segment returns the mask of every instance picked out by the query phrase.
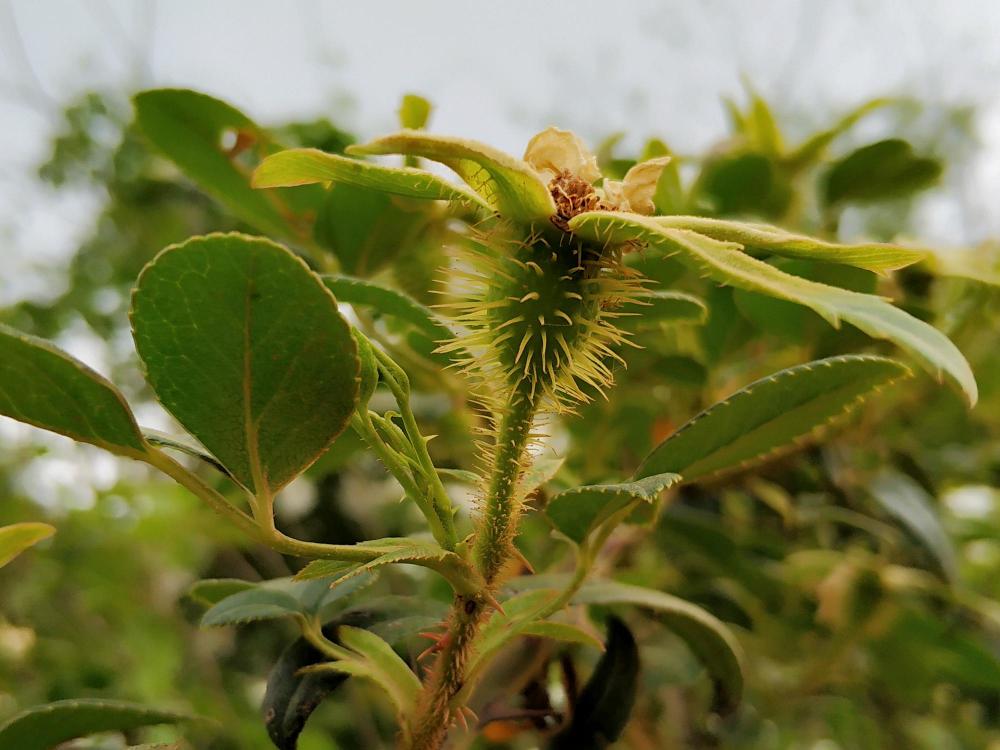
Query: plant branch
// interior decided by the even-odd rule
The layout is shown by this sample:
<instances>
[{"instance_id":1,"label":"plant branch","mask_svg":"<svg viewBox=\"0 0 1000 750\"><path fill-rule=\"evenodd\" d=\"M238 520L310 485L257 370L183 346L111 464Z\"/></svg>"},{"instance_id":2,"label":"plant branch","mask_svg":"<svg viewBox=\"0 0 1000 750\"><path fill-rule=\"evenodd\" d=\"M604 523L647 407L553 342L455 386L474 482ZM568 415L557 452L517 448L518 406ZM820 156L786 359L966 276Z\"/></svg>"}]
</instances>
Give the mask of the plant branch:
<instances>
[{"instance_id":1,"label":"plant branch","mask_svg":"<svg viewBox=\"0 0 1000 750\"><path fill-rule=\"evenodd\" d=\"M515 534L522 504L516 493L539 397L535 386L526 378L517 383L508 397L497 431L491 472L483 511L476 531L474 556L480 571L488 584L492 585L512 553L512 541Z\"/></svg>"}]
</instances>

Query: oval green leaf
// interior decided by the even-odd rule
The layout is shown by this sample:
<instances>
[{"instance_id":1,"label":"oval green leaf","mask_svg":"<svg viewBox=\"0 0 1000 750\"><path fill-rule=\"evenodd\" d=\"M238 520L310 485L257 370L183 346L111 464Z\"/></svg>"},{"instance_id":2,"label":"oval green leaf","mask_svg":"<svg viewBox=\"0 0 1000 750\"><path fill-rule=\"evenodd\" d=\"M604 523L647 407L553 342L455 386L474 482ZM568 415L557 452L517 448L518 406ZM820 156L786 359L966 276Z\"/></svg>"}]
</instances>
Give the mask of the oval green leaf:
<instances>
[{"instance_id":1,"label":"oval green leaf","mask_svg":"<svg viewBox=\"0 0 1000 750\"><path fill-rule=\"evenodd\" d=\"M863 203L905 196L927 188L936 182L942 171L942 164L936 159L918 156L909 142L899 139L886 139L859 148L833 164L825 176L823 183L823 200L828 205L852 202Z\"/></svg>"},{"instance_id":2,"label":"oval green leaf","mask_svg":"<svg viewBox=\"0 0 1000 750\"><path fill-rule=\"evenodd\" d=\"M727 470L746 466L806 438L858 405L867 397L896 380L909 376L909 369L894 360L868 355L846 355L816 361L784 370L754 382L693 418L655 448L636 471L637 478L672 472L680 473L686 481L693 481Z\"/></svg>"},{"instance_id":3,"label":"oval green leaf","mask_svg":"<svg viewBox=\"0 0 1000 750\"><path fill-rule=\"evenodd\" d=\"M742 696L744 680L744 658L742 649L728 628L718 619L700 607L677 597L656 590L610 581L594 581L585 584L573 599L574 603L597 605L633 605L654 611L662 622L684 641L706 668L715 683L715 708L721 712L730 712L738 706Z\"/></svg>"},{"instance_id":4,"label":"oval green leaf","mask_svg":"<svg viewBox=\"0 0 1000 750\"><path fill-rule=\"evenodd\" d=\"M210 608L202 617L201 626L211 627L242 624L259 620L274 619L304 614L300 602L289 592L259 586L236 593L227 597Z\"/></svg>"},{"instance_id":5,"label":"oval green leaf","mask_svg":"<svg viewBox=\"0 0 1000 750\"><path fill-rule=\"evenodd\" d=\"M349 325L338 312L335 298L301 260L279 245L241 234L201 236L163 250L143 271L133 294L131 314L135 342L149 381L160 401L226 468L246 488L257 493L274 493L315 461L347 424L358 397L360 363Z\"/></svg>"},{"instance_id":6,"label":"oval green leaf","mask_svg":"<svg viewBox=\"0 0 1000 750\"><path fill-rule=\"evenodd\" d=\"M527 223L547 219L556 213L555 204L541 177L526 163L485 144L470 140L430 134L416 130L404 130L377 139L366 144L348 147L348 152L354 154L400 154L425 158L442 163L457 173L494 211L506 218Z\"/></svg>"},{"instance_id":7,"label":"oval green leaf","mask_svg":"<svg viewBox=\"0 0 1000 750\"><path fill-rule=\"evenodd\" d=\"M128 731L147 726L190 720L195 717L175 712L151 709L141 705L121 701L80 699L60 701L28 709L14 716L0 728L0 747L19 750L49 750L72 739L108 731Z\"/></svg>"},{"instance_id":8,"label":"oval green leaf","mask_svg":"<svg viewBox=\"0 0 1000 750\"><path fill-rule=\"evenodd\" d=\"M140 459L146 451L144 442L134 418L123 396L112 383L77 360L43 340L20 332L0 324L0 414L31 425L67 436L78 441L92 444L114 453Z\"/></svg>"},{"instance_id":9,"label":"oval green leaf","mask_svg":"<svg viewBox=\"0 0 1000 750\"><path fill-rule=\"evenodd\" d=\"M894 306L883 298L830 286L791 275L742 252L739 244L720 242L690 230L672 229L661 226L658 219L631 214L589 211L570 220L572 230L595 241L619 243L639 240L650 244L702 274L720 283L796 303L811 308L836 328L843 319L873 337L887 339L911 353L932 373L940 379L946 376L963 392L970 406L976 404L978 393L975 378L964 356L943 333Z\"/></svg>"}]
</instances>

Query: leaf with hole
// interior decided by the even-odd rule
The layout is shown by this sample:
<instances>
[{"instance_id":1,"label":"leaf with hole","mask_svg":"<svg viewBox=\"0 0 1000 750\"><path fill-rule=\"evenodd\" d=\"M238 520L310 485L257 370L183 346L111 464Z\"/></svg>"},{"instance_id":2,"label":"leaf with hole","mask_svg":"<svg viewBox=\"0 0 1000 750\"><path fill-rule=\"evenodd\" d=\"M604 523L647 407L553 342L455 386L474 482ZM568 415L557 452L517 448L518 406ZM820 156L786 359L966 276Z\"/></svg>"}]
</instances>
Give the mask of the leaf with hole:
<instances>
[{"instance_id":1,"label":"leaf with hole","mask_svg":"<svg viewBox=\"0 0 1000 750\"><path fill-rule=\"evenodd\" d=\"M82 363L45 341L0 324L0 414L28 424L95 445L116 454L140 459L146 454L146 447L128 404L114 385Z\"/></svg>"},{"instance_id":2,"label":"leaf with hole","mask_svg":"<svg viewBox=\"0 0 1000 750\"><path fill-rule=\"evenodd\" d=\"M588 212L573 218L569 223L573 231L595 241L610 242L643 241L719 283L786 300L811 308L836 328L843 319L875 338L888 339L913 355L933 374L942 380L946 375L962 392L970 405L974 405L978 397L977 385L969 364L954 344L940 331L900 310L884 299L822 284L788 274L760 260L743 253L740 245L721 242L689 230L664 228L657 219L631 214L605 212Z\"/></svg>"},{"instance_id":3,"label":"leaf with hole","mask_svg":"<svg viewBox=\"0 0 1000 750\"><path fill-rule=\"evenodd\" d=\"M754 382L693 418L655 448L643 461L636 473L637 478L675 472L689 482L766 459L781 450L792 447L850 411L881 388L909 375L909 369L894 360L868 355L845 355L816 361L784 370Z\"/></svg>"},{"instance_id":4,"label":"leaf with hole","mask_svg":"<svg viewBox=\"0 0 1000 750\"><path fill-rule=\"evenodd\" d=\"M201 236L163 250L144 270L133 293L131 316L136 347L153 390L167 409L208 449L240 484L259 495L273 494L315 461L347 424L357 399L359 366L357 346L332 294L301 260L282 247L268 241L237 234Z\"/></svg>"},{"instance_id":5,"label":"leaf with hole","mask_svg":"<svg viewBox=\"0 0 1000 750\"><path fill-rule=\"evenodd\" d=\"M249 183L249 177L234 160L237 149L257 146L268 138L263 130L241 112L224 102L199 92L183 89L157 89L140 92L134 99L137 123L148 139L187 175L240 219L268 234L287 235L291 232L288 224L278 207L266 193L252 189ZM228 133L236 137L233 147L228 154L222 140Z\"/></svg>"}]
</instances>

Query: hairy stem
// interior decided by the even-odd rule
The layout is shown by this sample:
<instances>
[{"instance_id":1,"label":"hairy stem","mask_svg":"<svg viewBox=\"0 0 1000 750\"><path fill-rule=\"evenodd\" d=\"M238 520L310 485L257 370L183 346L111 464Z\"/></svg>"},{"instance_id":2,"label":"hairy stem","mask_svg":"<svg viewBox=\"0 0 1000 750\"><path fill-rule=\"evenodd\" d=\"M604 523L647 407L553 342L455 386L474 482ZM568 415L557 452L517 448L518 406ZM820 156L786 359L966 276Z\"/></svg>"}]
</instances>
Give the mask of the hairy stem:
<instances>
[{"instance_id":1,"label":"hairy stem","mask_svg":"<svg viewBox=\"0 0 1000 750\"><path fill-rule=\"evenodd\" d=\"M484 509L475 534L474 560L486 584L478 594L455 597L446 634L441 641L441 650L430 675L425 681L425 687L413 726L414 732L408 750L440 750L455 715L463 708L454 699L462 692L473 643L486 614L487 605L496 603L492 591L497 577L512 554L512 544L521 510L521 500L515 495L539 397L529 381L525 378L513 388L500 418Z\"/></svg>"},{"instance_id":2,"label":"hairy stem","mask_svg":"<svg viewBox=\"0 0 1000 750\"><path fill-rule=\"evenodd\" d=\"M481 596L455 596L447 632L440 641L441 649L432 671L425 681L425 688L418 706L411 740L406 750L440 750L455 716L454 711L460 711L461 707L453 706L453 698L462 690L467 664L471 654L471 647L485 616L487 601Z\"/></svg>"},{"instance_id":3,"label":"hairy stem","mask_svg":"<svg viewBox=\"0 0 1000 750\"><path fill-rule=\"evenodd\" d=\"M509 395L497 432L492 467L483 510L477 529L474 548L474 558L480 571L488 585L492 585L510 556L522 502L516 495L518 482L539 398L538 391L527 378L518 382Z\"/></svg>"}]
</instances>

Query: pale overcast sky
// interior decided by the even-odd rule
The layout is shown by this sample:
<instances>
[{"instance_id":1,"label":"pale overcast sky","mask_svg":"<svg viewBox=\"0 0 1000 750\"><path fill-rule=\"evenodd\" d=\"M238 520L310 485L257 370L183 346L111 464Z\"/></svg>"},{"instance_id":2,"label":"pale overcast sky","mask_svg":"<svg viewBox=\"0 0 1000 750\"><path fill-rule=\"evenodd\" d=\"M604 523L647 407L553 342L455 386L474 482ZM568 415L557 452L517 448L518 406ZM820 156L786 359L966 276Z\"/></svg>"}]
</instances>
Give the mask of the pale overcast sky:
<instances>
[{"instance_id":1,"label":"pale overcast sky","mask_svg":"<svg viewBox=\"0 0 1000 750\"><path fill-rule=\"evenodd\" d=\"M1000 3L989 0L513 0L487 3L474 0L337 0L0 0L0 235L7 264L0 278L0 305L33 293L31 267L60 262L86 228L100 196L55 194L31 184L30 175L47 148L60 104L78 92L95 88L127 90L156 85L190 86L224 97L263 123L324 114L366 136L393 128L399 95L409 90L427 95L436 105L433 129L485 140L519 154L530 134L551 123L571 128L594 140L623 128L636 143L654 133L682 151L704 148L725 133L721 95L739 96L744 77L801 127L828 122L831 115L875 95L911 94L927 102L977 105L981 156L924 210L926 239L958 245L1000 233L994 196L1000 181Z\"/></svg>"}]
</instances>

